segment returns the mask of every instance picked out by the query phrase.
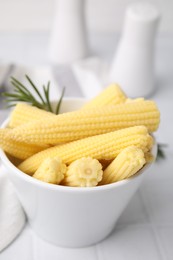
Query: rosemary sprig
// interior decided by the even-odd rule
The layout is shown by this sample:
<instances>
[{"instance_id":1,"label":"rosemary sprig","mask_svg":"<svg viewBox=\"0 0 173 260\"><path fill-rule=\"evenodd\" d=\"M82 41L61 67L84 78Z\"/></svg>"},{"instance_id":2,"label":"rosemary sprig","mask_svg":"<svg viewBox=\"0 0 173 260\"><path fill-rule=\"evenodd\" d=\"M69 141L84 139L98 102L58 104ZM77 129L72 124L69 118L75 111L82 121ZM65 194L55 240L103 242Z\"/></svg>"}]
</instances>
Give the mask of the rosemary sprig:
<instances>
[{"instance_id":1,"label":"rosemary sprig","mask_svg":"<svg viewBox=\"0 0 173 260\"><path fill-rule=\"evenodd\" d=\"M50 82L47 83L47 85L43 85L43 97L36 86L28 75L25 75L26 78L28 82L34 91L35 95L34 95L29 91L25 85L24 85L14 77L11 77L11 83L14 88L14 92L13 93L7 92L2 93L2 95L6 97L7 107L8 108L14 106L19 102L26 102L41 109L58 114L59 112L60 106L65 92L65 88L63 88L63 90L59 100L56 105L55 112L54 111L51 104L50 99Z\"/></svg>"}]
</instances>

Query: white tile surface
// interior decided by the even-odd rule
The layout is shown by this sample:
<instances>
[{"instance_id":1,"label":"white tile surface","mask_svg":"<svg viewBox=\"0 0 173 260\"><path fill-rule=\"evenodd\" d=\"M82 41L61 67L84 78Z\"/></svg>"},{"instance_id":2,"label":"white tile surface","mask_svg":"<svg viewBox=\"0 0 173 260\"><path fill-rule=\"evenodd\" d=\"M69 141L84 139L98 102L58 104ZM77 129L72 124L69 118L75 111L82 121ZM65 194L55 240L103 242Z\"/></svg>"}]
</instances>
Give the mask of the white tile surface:
<instances>
[{"instance_id":1,"label":"white tile surface","mask_svg":"<svg viewBox=\"0 0 173 260\"><path fill-rule=\"evenodd\" d=\"M56 246L49 244L44 241L41 240L36 237L34 237L33 242L34 248L33 250L34 260L39 260L39 259L43 260L52 259L65 260L63 259L79 260L83 259L84 260L95 260L96 258L96 254L95 247L85 248L77 249L63 248L59 248Z\"/></svg>"},{"instance_id":2,"label":"white tile surface","mask_svg":"<svg viewBox=\"0 0 173 260\"><path fill-rule=\"evenodd\" d=\"M8 248L3 250L0 254L0 260L12 260L10 259L17 260L33 260L32 253L32 231L27 227L25 227L25 228L18 238L17 236L17 238L14 241Z\"/></svg>"},{"instance_id":3,"label":"white tile surface","mask_svg":"<svg viewBox=\"0 0 173 260\"><path fill-rule=\"evenodd\" d=\"M166 141L165 139L165 144L166 144L170 147L164 149L166 158L166 160L161 160L154 164L151 170L151 175L150 173L144 181L148 182L148 178L150 182L155 182L156 179L161 181L164 180L171 181L173 177L172 161L173 155L173 149L171 149L172 145L171 147Z\"/></svg>"},{"instance_id":4,"label":"white tile surface","mask_svg":"<svg viewBox=\"0 0 173 260\"><path fill-rule=\"evenodd\" d=\"M170 260L172 260L173 256L173 226L161 226L158 228L158 232L160 239L161 242L163 247L165 258L165 259Z\"/></svg>"},{"instance_id":5,"label":"white tile surface","mask_svg":"<svg viewBox=\"0 0 173 260\"><path fill-rule=\"evenodd\" d=\"M129 225L131 226L125 225L121 227L116 229L114 233L105 241L101 244L97 246L97 250L100 251L99 254L102 257L98 258L101 260L104 259L115 260L113 259L124 260L128 259L139 260L144 260L148 259L157 260L161 259L159 250L151 229L147 226Z\"/></svg>"},{"instance_id":6,"label":"white tile surface","mask_svg":"<svg viewBox=\"0 0 173 260\"><path fill-rule=\"evenodd\" d=\"M117 223L117 226L127 225L136 224L146 224L147 222L145 210L144 211L143 205L141 202L141 200L140 195L138 190L131 200L122 214Z\"/></svg>"},{"instance_id":7,"label":"white tile surface","mask_svg":"<svg viewBox=\"0 0 173 260\"><path fill-rule=\"evenodd\" d=\"M0 260L12 260L10 259L17 260L47 260L49 259L54 260L58 259L59 260L64 260L68 259L73 260L95 260L96 258L96 250L94 246L93 247L77 249L61 248L48 243L42 240L37 236L35 235L28 225L27 225L24 230L18 238L5 250L0 254ZM12 257L13 255L13 258L9 258Z\"/></svg>"},{"instance_id":8,"label":"white tile surface","mask_svg":"<svg viewBox=\"0 0 173 260\"><path fill-rule=\"evenodd\" d=\"M140 190L141 190L142 197L145 204L145 207L147 207L147 211L148 217L150 221L151 222L155 224L173 224L173 196L172 181L166 179L164 180L157 180L149 182L147 182L143 185L142 186Z\"/></svg>"}]
</instances>

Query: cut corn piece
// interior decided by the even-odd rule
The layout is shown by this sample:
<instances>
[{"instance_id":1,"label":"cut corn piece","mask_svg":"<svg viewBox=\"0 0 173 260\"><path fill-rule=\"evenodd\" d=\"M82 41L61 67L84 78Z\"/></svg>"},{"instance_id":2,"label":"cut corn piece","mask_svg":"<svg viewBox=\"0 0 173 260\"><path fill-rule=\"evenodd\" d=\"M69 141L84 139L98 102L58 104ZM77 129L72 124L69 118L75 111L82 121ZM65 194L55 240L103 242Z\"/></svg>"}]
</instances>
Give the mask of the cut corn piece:
<instances>
[{"instance_id":1,"label":"cut corn piece","mask_svg":"<svg viewBox=\"0 0 173 260\"><path fill-rule=\"evenodd\" d=\"M64 164L60 158L56 157L57 158L49 158L45 159L37 170L34 174L33 177L44 182L50 183L53 184L59 184L64 178L64 176L66 172L67 168L65 164Z\"/></svg>"},{"instance_id":2,"label":"cut corn piece","mask_svg":"<svg viewBox=\"0 0 173 260\"><path fill-rule=\"evenodd\" d=\"M120 85L115 84L111 84L111 85L104 89L101 93L91 100L86 103L83 107L83 109L95 107L101 107L107 105L116 105L122 103L124 103L126 99L126 95L125 94L119 86Z\"/></svg>"},{"instance_id":3,"label":"cut corn piece","mask_svg":"<svg viewBox=\"0 0 173 260\"><path fill-rule=\"evenodd\" d=\"M155 131L158 127L160 119L160 115L155 103L152 101L143 101L139 102L135 102L117 105L115 106L107 106L99 108L88 109L84 110L66 113L57 116L53 118L48 118L45 125L45 119L28 123L13 129L11 132L11 137L12 139L33 144L47 144L54 145L58 144L72 141L80 139L87 137L105 133L120 129L138 125L144 125L148 128L149 132Z\"/></svg>"},{"instance_id":4,"label":"cut corn piece","mask_svg":"<svg viewBox=\"0 0 173 260\"><path fill-rule=\"evenodd\" d=\"M15 141L10 138L10 129L0 129L0 147L6 152L11 155L15 157L23 160L31 156L36 153L45 149L49 147L46 145L41 146L37 145L31 145L26 143L20 142Z\"/></svg>"},{"instance_id":5,"label":"cut corn piece","mask_svg":"<svg viewBox=\"0 0 173 260\"><path fill-rule=\"evenodd\" d=\"M13 110L10 116L10 120L8 126L11 128L13 128L23 124L31 121L49 118L55 116L57 116L50 112L45 111L34 106L32 106L26 103L18 103Z\"/></svg>"},{"instance_id":6,"label":"cut corn piece","mask_svg":"<svg viewBox=\"0 0 173 260\"><path fill-rule=\"evenodd\" d=\"M100 160L104 159L108 160L116 157L120 151L127 147L127 146L134 145L140 148L145 152L149 151L151 149L153 142L153 138L149 135L146 126L136 126L124 129L123 129L105 134L90 137L80 140L61 145L58 145L45 150L29 158L23 162L19 165L19 169L26 173L31 174L35 172L38 168L44 159L48 157L54 157L58 156L62 159L64 163L69 164L78 159L89 156L96 159Z\"/></svg>"},{"instance_id":7,"label":"cut corn piece","mask_svg":"<svg viewBox=\"0 0 173 260\"><path fill-rule=\"evenodd\" d=\"M118 155L112 162L104 171L102 180L100 184L102 185L111 183L119 181L130 177L139 171L143 166L146 162L144 155L144 153L141 149L134 146L129 146L121 151Z\"/></svg>"},{"instance_id":8,"label":"cut corn piece","mask_svg":"<svg viewBox=\"0 0 173 260\"><path fill-rule=\"evenodd\" d=\"M102 165L99 162L99 161L90 157L84 157L82 158L77 160L73 162L69 165L63 181L63 185L75 187L93 187L95 186L101 181L103 173L102 169Z\"/></svg>"}]
</instances>

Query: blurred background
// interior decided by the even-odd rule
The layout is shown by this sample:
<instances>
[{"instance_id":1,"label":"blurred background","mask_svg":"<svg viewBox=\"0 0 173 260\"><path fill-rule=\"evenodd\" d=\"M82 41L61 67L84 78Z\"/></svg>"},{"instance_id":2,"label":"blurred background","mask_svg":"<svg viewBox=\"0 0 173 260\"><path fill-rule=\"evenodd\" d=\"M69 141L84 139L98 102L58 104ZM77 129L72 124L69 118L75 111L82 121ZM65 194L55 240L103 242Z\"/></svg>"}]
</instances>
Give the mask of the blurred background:
<instances>
[{"instance_id":1,"label":"blurred background","mask_svg":"<svg viewBox=\"0 0 173 260\"><path fill-rule=\"evenodd\" d=\"M51 29L53 14L54 16L54 8L55 0L0 0L0 32L9 32L44 31L48 31ZM127 5L134 2L133 0L86 0L86 17L87 21L88 29L92 31L107 32L120 32L122 24L124 12ZM166 33L173 32L173 17L172 13L173 7L173 0L147 0L154 4L162 11L163 18L160 28L160 32Z\"/></svg>"},{"instance_id":2,"label":"blurred background","mask_svg":"<svg viewBox=\"0 0 173 260\"><path fill-rule=\"evenodd\" d=\"M13 61L30 64L41 63L45 63L48 61L47 50L49 42L49 35L51 31L55 12L55 4L58 0L12 0L0 0L0 57L1 61ZM125 9L129 4L135 2L132 0L86 0L86 4L85 9L87 28L89 36L89 45L92 50L102 56L109 59L109 54L112 52L116 42L115 35L121 32L124 16ZM162 16L162 20L159 26L159 33L166 34L173 32L173 15L172 17L173 4L173 0L147 0L154 4L157 8L161 10ZM106 39L106 34L111 36L113 38ZM101 47L107 45L106 49Z\"/></svg>"}]
</instances>

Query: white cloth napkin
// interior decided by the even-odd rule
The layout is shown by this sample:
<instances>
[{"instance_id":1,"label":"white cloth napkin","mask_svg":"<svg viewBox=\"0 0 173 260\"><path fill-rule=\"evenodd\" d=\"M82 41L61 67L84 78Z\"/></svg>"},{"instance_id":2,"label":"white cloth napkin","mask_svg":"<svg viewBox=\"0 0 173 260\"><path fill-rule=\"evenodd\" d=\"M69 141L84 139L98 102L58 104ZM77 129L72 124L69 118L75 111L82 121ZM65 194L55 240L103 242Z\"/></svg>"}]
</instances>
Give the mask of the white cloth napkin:
<instances>
[{"instance_id":1,"label":"white cloth napkin","mask_svg":"<svg viewBox=\"0 0 173 260\"><path fill-rule=\"evenodd\" d=\"M8 180L6 171L3 166L0 166L0 252L10 244L14 239L21 231L25 224L25 215L23 210L18 199L14 190L13 187L12 183Z\"/></svg>"}]
</instances>

